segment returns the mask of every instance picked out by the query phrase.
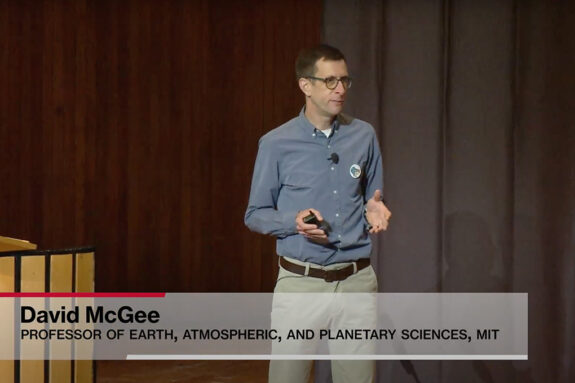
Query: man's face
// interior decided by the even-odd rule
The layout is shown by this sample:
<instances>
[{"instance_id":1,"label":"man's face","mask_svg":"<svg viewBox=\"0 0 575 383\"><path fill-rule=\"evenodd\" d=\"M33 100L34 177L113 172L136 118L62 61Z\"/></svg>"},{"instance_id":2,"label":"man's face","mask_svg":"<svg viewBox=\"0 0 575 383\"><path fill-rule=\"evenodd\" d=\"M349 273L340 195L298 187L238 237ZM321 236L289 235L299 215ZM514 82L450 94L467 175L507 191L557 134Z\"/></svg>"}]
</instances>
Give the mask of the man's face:
<instances>
[{"instance_id":1,"label":"man's face","mask_svg":"<svg viewBox=\"0 0 575 383\"><path fill-rule=\"evenodd\" d=\"M328 89L325 83L319 80L305 80L309 83L304 85L303 90L307 97L308 102L306 104L307 110L319 117L327 117L331 118L339 114L343 109L346 94L346 90L342 83L338 82L337 86L333 89ZM339 78L348 76L347 66L344 60L334 61L328 61L321 59L316 62L316 72L313 77L323 78L334 77Z\"/></svg>"}]
</instances>

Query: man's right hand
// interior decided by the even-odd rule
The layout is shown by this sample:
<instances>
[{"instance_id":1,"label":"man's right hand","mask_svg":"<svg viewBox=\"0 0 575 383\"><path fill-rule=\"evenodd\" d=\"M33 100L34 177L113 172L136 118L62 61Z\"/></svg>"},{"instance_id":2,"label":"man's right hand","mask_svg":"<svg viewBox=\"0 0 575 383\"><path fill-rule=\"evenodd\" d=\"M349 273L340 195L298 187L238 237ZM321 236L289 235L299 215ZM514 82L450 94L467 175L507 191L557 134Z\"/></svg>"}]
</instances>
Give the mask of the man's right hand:
<instances>
[{"instance_id":1,"label":"man's right hand","mask_svg":"<svg viewBox=\"0 0 575 383\"><path fill-rule=\"evenodd\" d=\"M319 211L310 208L299 211L297 215L295 220L298 233L311 240L319 242L323 242L327 239L327 235L323 230L319 229L317 225L313 224L307 224L303 222L303 218L307 216L312 212L316 216L319 221L324 220Z\"/></svg>"}]
</instances>

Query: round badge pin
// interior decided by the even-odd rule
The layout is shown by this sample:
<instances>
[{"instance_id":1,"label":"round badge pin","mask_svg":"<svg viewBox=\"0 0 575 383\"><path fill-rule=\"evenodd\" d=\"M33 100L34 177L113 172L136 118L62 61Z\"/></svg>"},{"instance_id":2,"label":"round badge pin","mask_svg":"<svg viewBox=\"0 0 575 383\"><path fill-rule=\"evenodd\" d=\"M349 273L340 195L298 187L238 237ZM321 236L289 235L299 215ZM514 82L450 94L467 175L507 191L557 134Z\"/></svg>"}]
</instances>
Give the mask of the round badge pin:
<instances>
[{"instance_id":1,"label":"round badge pin","mask_svg":"<svg viewBox=\"0 0 575 383\"><path fill-rule=\"evenodd\" d=\"M361 167L357 164L353 164L350 168L350 176L356 179L360 177L361 173Z\"/></svg>"}]
</instances>

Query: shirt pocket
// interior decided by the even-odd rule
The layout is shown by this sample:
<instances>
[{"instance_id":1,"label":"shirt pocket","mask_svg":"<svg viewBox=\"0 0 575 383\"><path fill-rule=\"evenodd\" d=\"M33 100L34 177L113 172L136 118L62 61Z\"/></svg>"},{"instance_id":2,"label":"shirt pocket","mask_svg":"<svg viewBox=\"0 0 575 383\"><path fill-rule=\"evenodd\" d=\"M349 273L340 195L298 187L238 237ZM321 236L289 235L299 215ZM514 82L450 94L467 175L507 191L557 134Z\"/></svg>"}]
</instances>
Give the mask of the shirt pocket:
<instances>
[{"instance_id":1,"label":"shirt pocket","mask_svg":"<svg viewBox=\"0 0 575 383\"><path fill-rule=\"evenodd\" d=\"M302 191L311 190L313 186L313 180L314 175L303 172L291 173L293 174L286 175L285 179L282 183L282 188L286 188L293 191Z\"/></svg>"},{"instance_id":2,"label":"shirt pocket","mask_svg":"<svg viewBox=\"0 0 575 383\"><path fill-rule=\"evenodd\" d=\"M317 183L319 179L317 175L303 171L298 171L287 174L285 178L281 183L281 187L278 202L278 207L293 210L299 210L312 207L319 208L320 198L326 194L322 191L325 186L322 189L321 183Z\"/></svg>"}]
</instances>

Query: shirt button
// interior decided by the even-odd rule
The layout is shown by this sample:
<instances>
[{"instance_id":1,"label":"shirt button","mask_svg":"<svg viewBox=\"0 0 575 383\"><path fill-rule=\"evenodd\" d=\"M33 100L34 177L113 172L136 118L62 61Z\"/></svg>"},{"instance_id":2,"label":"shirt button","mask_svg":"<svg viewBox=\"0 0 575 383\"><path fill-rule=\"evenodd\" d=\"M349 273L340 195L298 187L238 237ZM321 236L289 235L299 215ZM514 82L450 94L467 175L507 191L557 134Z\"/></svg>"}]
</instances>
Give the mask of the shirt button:
<instances>
[{"instance_id":1,"label":"shirt button","mask_svg":"<svg viewBox=\"0 0 575 383\"><path fill-rule=\"evenodd\" d=\"M336 194L337 194L337 190L334 190L333 193Z\"/></svg>"},{"instance_id":2,"label":"shirt button","mask_svg":"<svg viewBox=\"0 0 575 383\"><path fill-rule=\"evenodd\" d=\"M314 137L317 135L314 133L311 135Z\"/></svg>"},{"instance_id":3,"label":"shirt button","mask_svg":"<svg viewBox=\"0 0 575 383\"><path fill-rule=\"evenodd\" d=\"M339 213L336 213L335 216L338 217L339 217Z\"/></svg>"},{"instance_id":4,"label":"shirt button","mask_svg":"<svg viewBox=\"0 0 575 383\"><path fill-rule=\"evenodd\" d=\"M338 238L341 238L341 235L338 234Z\"/></svg>"},{"instance_id":5,"label":"shirt button","mask_svg":"<svg viewBox=\"0 0 575 383\"><path fill-rule=\"evenodd\" d=\"M329 148L331 148L331 145L326 146Z\"/></svg>"},{"instance_id":6,"label":"shirt button","mask_svg":"<svg viewBox=\"0 0 575 383\"><path fill-rule=\"evenodd\" d=\"M332 171L335 170L335 167L332 166L331 169Z\"/></svg>"}]
</instances>

